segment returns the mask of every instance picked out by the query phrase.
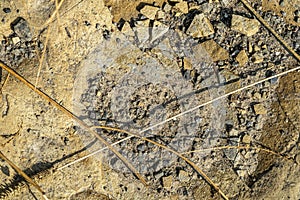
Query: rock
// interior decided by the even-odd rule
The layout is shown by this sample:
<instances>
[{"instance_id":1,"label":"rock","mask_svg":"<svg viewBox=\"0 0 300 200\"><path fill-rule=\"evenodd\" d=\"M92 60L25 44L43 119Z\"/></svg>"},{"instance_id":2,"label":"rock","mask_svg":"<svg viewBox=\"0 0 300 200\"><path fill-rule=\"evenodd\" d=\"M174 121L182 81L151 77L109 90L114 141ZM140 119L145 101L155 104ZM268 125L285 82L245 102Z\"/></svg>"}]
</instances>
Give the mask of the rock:
<instances>
[{"instance_id":1,"label":"rock","mask_svg":"<svg viewBox=\"0 0 300 200\"><path fill-rule=\"evenodd\" d=\"M175 9L181 12L182 13L187 14L189 10L188 7L188 3L186 1L182 1L178 3L174 6L174 10Z\"/></svg>"},{"instance_id":2,"label":"rock","mask_svg":"<svg viewBox=\"0 0 300 200\"><path fill-rule=\"evenodd\" d=\"M111 13L113 17L113 22L117 22L121 19L123 19L126 21L130 21L131 18L133 18L137 17L139 13L137 9L136 9L139 5L143 3L149 5L151 4L152 5L154 4L159 6L160 7L163 5L166 0L120 0L105 0L104 2L105 6L110 7Z\"/></svg>"},{"instance_id":3,"label":"rock","mask_svg":"<svg viewBox=\"0 0 300 200\"><path fill-rule=\"evenodd\" d=\"M16 44L20 42L21 41L19 37L13 37L12 40L13 44Z\"/></svg>"},{"instance_id":4,"label":"rock","mask_svg":"<svg viewBox=\"0 0 300 200\"><path fill-rule=\"evenodd\" d=\"M163 9L166 13L170 13L172 9L172 6L168 4L165 4L164 8Z\"/></svg>"},{"instance_id":5,"label":"rock","mask_svg":"<svg viewBox=\"0 0 300 200\"><path fill-rule=\"evenodd\" d=\"M241 81L239 80L239 76L226 69L225 69L220 72L219 71L220 76L224 79L225 82L231 82L231 84L226 84L225 87L225 91L226 93L231 92L240 88L241 86Z\"/></svg>"},{"instance_id":6,"label":"rock","mask_svg":"<svg viewBox=\"0 0 300 200\"><path fill-rule=\"evenodd\" d=\"M251 137L248 135L244 135L242 139L242 142L246 144L250 144L251 140Z\"/></svg>"},{"instance_id":7,"label":"rock","mask_svg":"<svg viewBox=\"0 0 300 200\"><path fill-rule=\"evenodd\" d=\"M190 179L188 172L184 171L185 170L180 170L178 177L181 182L188 182Z\"/></svg>"},{"instance_id":8,"label":"rock","mask_svg":"<svg viewBox=\"0 0 300 200\"><path fill-rule=\"evenodd\" d=\"M205 49L212 59L214 61L225 60L229 58L229 53L215 42L214 40L209 40L200 44Z\"/></svg>"},{"instance_id":9,"label":"rock","mask_svg":"<svg viewBox=\"0 0 300 200\"><path fill-rule=\"evenodd\" d=\"M32 35L28 24L26 20L23 18L19 17L17 18L11 23L11 27L14 32L21 38L27 41L30 41L32 39Z\"/></svg>"},{"instance_id":10,"label":"rock","mask_svg":"<svg viewBox=\"0 0 300 200\"><path fill-rule=\"evenodd\" d=\"M125 22L122 28L122 34L123 32L126 36L130 36L134 37L135 35L131 27L130 28L130 24L127 22Z\"/></svg>"},{"instance_id":11,"label":"rock","mask_svg":"<svg viewBox=\"0 0 300 200\"><path fill-rule=\"evenodd\" d=\"M140 10L141 14L142 14L148 18L152 20L154 20L159 9L159 8L147 5L145 6Z\"/></svg>"},{"instance_id":12,"label":"rock","mask_svg":"<svg viewBox=\"0 0 300 200\"><path fill-rule=\"evenodd\" d=\"M255 104L253 107L255 114L258 114L256 115L261 114L267 114L267 110L264 106L263 104L259 103L260 104Z\"/></svg>"},{"instance_id":13,"label":"rock","mask_svg":"<svg viewBox=\"0 0 300 200\"><path fill-rule=\"evenodd\" d=\"M251 59L254 64L258 64L262 62L263 62L264 58L261 54L257 53L255 53L251 58Z\"/></svg>"},{"instance_id":14,"label":"rock","mask_svg":"<svg viewBox=\"0 0 300 200\"><path fill-rule=\"evenodd\" d=\"M164 11L160 10L157 12L156 18L157 20L162 19L164 19L166 15Z\"/></svg>"},{"instance_id":15,"label":"rock","mask_svg":"<svg viewBox=\"0 0 300 200\"><path fill-rule=\"evenodd\" d=\"M164 177L162 178L163 186L163 187L168 189L171 188L173 180L173 178L170 174L170 176Z\"/></svg>"},{"instance_id":16,"label":"rock","mask_svg":"<svg viewBox=\"0 0 300 200\"><path fill-rule=\"evenodd\" d=\"M243 51L240 51L236 58L236 60L239 64L240 66L244 66L248 61L248 57L245 50L241 50Z\"/></svg>"},{"instance_id":17,"label":"rock","mask_svg":"<svg viewBox=\"0 0 300 200\"><path fill-rule=\"evenodd\" d=\"M258 32L260 27L260 23L255 19L252 19L237 15L232 15L232 23L231 29L241 33L247 35L248 37L253 35L257 33Z\"/></svg>"},{"instance_id":18,"label":"rock","mask_svg":"<svg viewBox=\"0 0 300 200\"><path fill-rule=\"evenodd\" d=\"M208 19L207 19L203 13L200 14L195 16L187 31L187 35L188 34L195 38L204 37L208 36L212 34L214 34L214 30L212 25Z\"/></svg>"},{"instance_id":19,"label":"rock","mask_svg":"<svg viewBox=\"0 0 300 200\"><path fill-rule=\"evenodd\" d=\"M193 68L193 67L190 60L189 59L185 57L183 60L183 68L186 70L192 70Z\"/></svg>"}]
</instances>

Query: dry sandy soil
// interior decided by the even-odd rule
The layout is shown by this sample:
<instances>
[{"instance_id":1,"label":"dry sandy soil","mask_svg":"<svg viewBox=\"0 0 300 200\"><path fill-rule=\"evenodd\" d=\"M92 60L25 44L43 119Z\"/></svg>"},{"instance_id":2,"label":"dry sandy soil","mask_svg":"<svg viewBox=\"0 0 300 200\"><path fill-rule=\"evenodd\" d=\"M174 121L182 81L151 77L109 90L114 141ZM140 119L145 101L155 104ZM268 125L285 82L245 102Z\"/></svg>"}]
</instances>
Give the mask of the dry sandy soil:
<instances>
[{"instance_id":1,"label":"dry sandy soil","mask_svg":"<svg viewBox=\"0 0 300 200\"><path fill-rule=\"evenodd\" d=\"M255 17L240 1L216 0L205 1L197 0L92 0L61 1L49 0L31 0L25 1L5 0L0 2L0 60L15 70L61 105L68 109L89 126L110 126L141 134L182 154L198 166L229 199L300 199L300 124L299 120L300 106L300 76L299 71L279 75L299 66L299 62ZM2 69L0 91L0 136L1 152L40 185L49 199L223 199L206 178L177 156L150 143L134 137L125 139L128 134L96 129L110 144L122 140L115 147L139 172L147 181L147 187L108 149L67 167L65 165L105 146L82 127L7 72ZM251 5L296 53L300 54L300 0L288 1L284 0L260 1L252 1ZM4 160L0 159L0 199L44 199L37 189L29 184ZM229 95L230 92L278 74L278 76ZM219 97L210 103L199 105ZM197 106L193 111L182 113Z\"/></svg>"}]
</instances>

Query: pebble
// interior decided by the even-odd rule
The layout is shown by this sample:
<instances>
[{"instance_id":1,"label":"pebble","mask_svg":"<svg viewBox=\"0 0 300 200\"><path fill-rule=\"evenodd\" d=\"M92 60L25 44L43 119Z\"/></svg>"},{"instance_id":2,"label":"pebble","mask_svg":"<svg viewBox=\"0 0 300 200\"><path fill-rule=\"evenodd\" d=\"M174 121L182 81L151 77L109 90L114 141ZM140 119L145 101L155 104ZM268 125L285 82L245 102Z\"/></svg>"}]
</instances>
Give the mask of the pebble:
<instances>
[{"instance_id":1,"label":"pebble","mask_svg":"<svg viewBox=\"0 0 300 200\"><path fill-rule=\"evenodd\" d=\"M178 3L174 6L174 8L182 13L187 14L189 11L188 7L188 3L186 1L182 1Z\"/></svg>"},{"instance_id":2,"label":"pebble","mask_svg":"<svg viewBox=\"0 0 300 200\"><path fill-rule=\"evenodd\" d=\"M12 40L13 44L15 45L19 43L21 41L19 37L13 37Z\"/></svg>"},{"instance_id":3,"label":"pebble","mask_svg":"<svg viewBox=\"0 0 300 200\"><path fill-rule=\"evenodd\" d=\"M164 177L162 178L163 186L163 187L168 189L171 188L173 180L173 178L170 174L170 176Z\"/></svg>"},{"instance_id":4,"label":"pebble","mask_svg":"<svg viewBox=\"0 0 300 200\"><path fill-rule=\"evenodd\" d=\"M251 61L252 60L254 64L258 64L264 61L264 57L258 53L256 53L251 57Z\"/></svg>"},{"instance_id":5,"label":"pebble","mask_svg":"<svg viewBox=\"0 0 300 200\"><path fill-rule=\"evenodd\" d=\"M147 5L143 7L140 11L143 15L152 20L154 20L158 11L159 11L159 8L157 7L155 7Z\"/></svg>"},{"instance_id":6,"label":"pebble","mask_svg":"<svg viewBox=\"0 0 300 200\"><path fill-rule=\"evenodd\" d=\"M130 24L127 22L125 22L122 28L122 34L123 32L126 36L130 36L134 37L135 35L131 27L130 28Z\"/></svg>"},{"instance_id":7,"label":"pebble","mask_svg":"<svg viewBox=\"0 0 300 200\"><path fill-rule=\"evenodd\" d=\"M244 135L242 139L242 142L246 144L250 144L251 140L251 137L248 135Z\"/></svg>"},{"instance_id":8,"label":"pebble","mask_svg":"<svg viewBox=\"0 0 300 200\"><path fill-rule=\"evenodd\" d=\"M17 18L12 22L12 26L11 24L13 30L18 36L26 41L28 41L32 40L32 35L28 24L26 20L20 17Z\"/></svg>"},{"instance_id":9,"label":"pebble","mask_svg":"<svg viewBox=\"0 0 300 200\"><path fill-rule=\"evenodd\" d=\"M244 66L248 61L248 57L246 51L245 50L241 50L238 55L237 54L236 60L239 64L240 66Z\"/></svg>"},{"instance_id":10,"label":"pebble","mask_svg":"<svg viewBox=\"0 0 300 200\"><path fill-rule=\"evenodd\" d=\"M185 57L183 60L183 68L186 70L192 70L193 68L191 62L188 58Z\"/></svg>"},{"instance_id":11,"label":"pebble","mask_svg":"<svg viewBox=\"0 0 300 200\"><path fill-rule=\"evenodd\" d=\"M208 19L203 13L200 14L195 16L186 33L195 38L204 37L211 35L215 33L214 29L212 25Z\"/></svg>"},{"instance_id":12,"label":"pebble","mask_svg":"<svg viewBox=\"0 0 300 200\"><path fill-rule=\"evenodd\" d=\"M190 180L188 172L184 171L185 170L180 170L178 177L181 182L188 182Z\"/></svg>"},{"instance_id":13,"label":"pebble","mask_svg":"<svg viewBox=\"0 0 300 200\"><path fill-rule=\"evenodd\" d=\"M210 56L213 61L225 60L229 58L229 53L223 48L219 45L213 40L209 40L200 44L202 45L200 46L204 47L204 48Z\"/></svg>"},{"instance_id":14,"label":"pebble","mask_svg":"<svg viewBox=\"0 0 300 200\"><path fill-rule=\"evenodd\" d=\"M255 114L259 115L260 114L267 114L267 110L263 104L259 103L260 104L256 104L253 106Z\"/></svg>"},{"instance_id":15,"label":"pebble","mask_svg":"<svg viewBox=\"0 0 300 200\"><path fill-rule=\"evenodd\" d=\"M260 25L260 24L256 19L252 19L248 18L238 15L232 15L232 23L231 29L246 35L247 37L251 36L255 34L259 31Z\"/></svg>"}]
</instances>

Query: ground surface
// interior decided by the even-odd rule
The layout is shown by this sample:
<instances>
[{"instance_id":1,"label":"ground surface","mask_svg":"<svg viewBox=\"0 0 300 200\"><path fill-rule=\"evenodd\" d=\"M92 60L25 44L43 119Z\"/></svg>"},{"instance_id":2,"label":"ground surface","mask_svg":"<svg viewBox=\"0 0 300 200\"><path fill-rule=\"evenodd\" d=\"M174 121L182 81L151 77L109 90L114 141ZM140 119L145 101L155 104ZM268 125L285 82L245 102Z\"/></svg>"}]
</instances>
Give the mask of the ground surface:
<instances>
[{"instance_id":1,"label":"ground surface","mask_svg":"<svg viewBox=\"0 0 300 200\"><path fill-rule=\"evenodd\" d=\"M55 10L61 3L49 0L5 1L0 2L0 59L91 126L104 125L121 128L147 137L180 152L196 164L231 199L300 199L300 153L299 149L300 75L297 71L269 80L215 101L193 111L165 122L159 126L155 125L169 118L242 87L299 66L298 62L239 1L163 0L114 0L79 1L64 0L56 15ZM192 168L176 156L148 142L135 138L124 139L128 135L110 131L97 130L110 143L125 140L115 146L140 173L147 179L149 186L144 186L113 153L107 150L65 168L60 168L75 160L104 147L85 130L13 77L2 71L1 76L0 115L0 137L1 151L41 186L49 199L221 199L220 195ZM252 6L296 52L300 53L300 12L299 1L252 1ZM34 187L30 186L4 161L0 159L0 197L4 199L43 199Z\"/></svg>"}]
</instances>

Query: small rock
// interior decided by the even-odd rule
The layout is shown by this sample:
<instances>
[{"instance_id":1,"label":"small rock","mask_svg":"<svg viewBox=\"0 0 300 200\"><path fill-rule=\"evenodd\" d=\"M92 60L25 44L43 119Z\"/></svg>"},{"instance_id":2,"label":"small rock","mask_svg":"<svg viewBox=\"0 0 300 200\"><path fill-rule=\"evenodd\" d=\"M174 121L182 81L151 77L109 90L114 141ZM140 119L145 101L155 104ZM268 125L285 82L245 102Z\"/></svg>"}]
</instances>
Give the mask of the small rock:
<instances>
[{"instance_id":1,"label":"small rock","mask_svg":"<svg viewBox=\"0 0 300 200\"><path fill-rule=\"evenodd\" d=\"M159 8L147 5L143 7L140 11L143 15L152 20L154 20L158 11L159 11Z\"/></svg>"},{"instance_id":2,"label":"small rock","mask_svg":"<svg viewBox=\"0 0 300 200\"><path fill-rule=\"evenodd\" d=\"M255 19L252 19L237 15L232 15L232 27L231 25L232 30L234 30L243 34L247 35L248 37L253 35L257 33L258 32L260 27L260 23Z\"/></svg>"},{"instance_id":3,"label":"small rock","mask_svg":"<svg viewBox=\"0 0 300 200\"><path fill-rule=\"evenodd\" d=\"M172 9L172 6L169 4L165 4L164 8L163 9L166 13L170 13Z\"/></svg>"},{"instance_id":4,"label":"small rock","mask_svg":"<svg viewBox=\"0 0 300 200\"><path fill-rule=\"evenodd\" d=\"M241 50L243 51L240 51L236 58L236 60L239 64L240 66L244 66L248 61L248 57L245 50Z\"/></svg>"},{"instance_id":5,"label":"small rock","mask_svg":"<svg viewBox=\"0 0 300 200\"><path fill-rule=\"evenodd\" d=\"M203 13L200 14L195 16L187 31L187 35L188 34L195 38L204 37L208 36L212 34L214 34L214 30L212 25L209 20L205 17Z\"/></svg>"},{"instance_id":6,"label":"small rock","mask_svg":"<svg viewBox=\"0 0 300 200\"><path fill-rule=\"evenodd\" d=\"M241 83L239 79L239 76L235 74L228 70L225 69L220 72L219 73L222 78L222 79L226 79L223 81L228 82L230 82L232 83L230 84L226 84L225 87L225 91L226 93L231 92L240 88L241 87ZM234 81L232 82L231 81Z\"/></svg>"},{"instance_id":7,"label":"small rock","mask_svg":"<svg viewBox=\"0 0 300 200\"><path fill-rule=\"evenodd\" d=\"M163 186L163 187L168 189L171 188L173 180L173 178L170 174L170 176L164 177L162 178Z\"/></svg>"},{"instance_id":8,"label":"small rock","mask_svg":"<svg viewBox=\"0 0 300 200\"><path fill-rule=\"evenodd\" d=\"M20 42L21 41L19 37L13 37L12 40L13 44L16 44Z\"/></svg>"},{"instance_id":9,"label":"small rock","mask_svg":"<svg viewBox=\"0 0 300 200\"><path fill-rule=\"evenodd\" d=\"M256 52L260 51L260 47L256 45L254 45L254 51Z\"/></svg>"},{"instance_id":10,"label":"small rock","mask_svg":"<svg viewBox=\"0 0 300 200\"><path fill-rule=\"evenodd\" d=\"M188 7L188 3L186 1L182 1L178 3L174 6L175 9L180 11L182 13L187 14L189 10Z\"/></svg>"},{"instance_id":11,"label":"small rock","mask_svg":"<svg viewBox=\"0 0 300 200\"><path fill-rule=\"evenodd\" d=\"M253 106L255 114L258 114L256 115L261 114L267 114L267 110L264 105L260 103L261 104L256 104Z\"/></svg>"},{"instance_id":12,"label":"small rock","mask_svg":"<svg viewBox=\"0 0 300 200\"><path fill-rule=\"evenodd\" d=\"M190 180L188 172L184 171L185 170L180 170L178 177L181 182L188 182Z\"/></svg>"},{"instance_id":13,"label":"small rock","mask_svg":"<svg viewBox=\"0 0 300 200\"><path fill-rule=\"evenodd\" d=\"M185 57L183 60L183 68L186 70L192 70L193 68L191 62L188 58Z\"/></svg>"},{"instance_id":14,"label":"small rock","mask_svg":"<svg viewBox=\"0 0 300 200\"><path fill-rule=\"evenodd\" d=\"M258 64L262 62L263 62L264 58L263 56L257 53L255 53L252 57L251 59L254 64Z\"/></svg>"},{"instance_id":15,"label":"small rock","mask_svg":"<svg viewBox=\"0 0 300 200\"><path fill-rule=\"evenodd\" d=\"M242 142L246 144L250 144L251 140L251 137L248 135L244 135L242 139Z\"/></svg>"},{"instance_id":16,"label":"small rock","mask_svg":"<svg viewBox=\"0 0 300 200\"><path fill-rule=\"evenodd\" d=\"M122 34L123 32L126 36L130 36L134 37L135 35L131 27L130 28L130 24L127 22L125 22L122 28Z\"/></svg>"},{"instance_id":17,"label":"small rock","mask_svg":"<svg viewBox=\"0 0 300 200\"><path fill-rule=\"evenodd\" d=\"M30 41L32 39L32 35L28 24L26 20L20 17L16 18L11 24L11 27L14 32L21 38L27 40L25 41Z\"/></svg>"},{"instance_id":18,"label":"small rock","mask_svg":"<svg viewBox=\"0 0 300 200\"><path fill-rule=\"evenodd\" d=\"M165 12L164 12L161 10L160 10L157 12L156 19L164 19L165 17Z\"/></svg>"},{"instance_id":19,"label":"small rock","mask_svg":"<svg viewBox=\"0 0 300 200\"><path fill-rule=\"evenodd\" d=\"M259 99L263 98L261 97L263 96L259 93L257 92L255 93L254 93L253 97L258 100Z\"/></svg>"},{"instance_id":20,"label":"small rock","mask_svg":"<svg viewBox=\"0 0 300 200\"><path fill-rule=\"evenodd\" d=\"M200 44L205 49L212 59L214 61L225 60L229 58L229 53L215 42L214 40L209 40Z\"/></svg>"}]
</instances>

